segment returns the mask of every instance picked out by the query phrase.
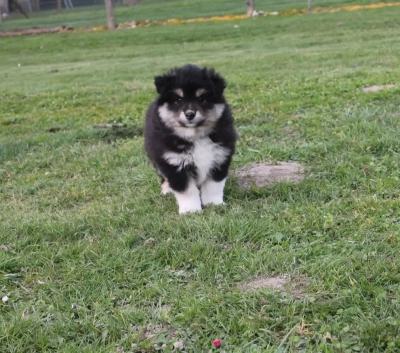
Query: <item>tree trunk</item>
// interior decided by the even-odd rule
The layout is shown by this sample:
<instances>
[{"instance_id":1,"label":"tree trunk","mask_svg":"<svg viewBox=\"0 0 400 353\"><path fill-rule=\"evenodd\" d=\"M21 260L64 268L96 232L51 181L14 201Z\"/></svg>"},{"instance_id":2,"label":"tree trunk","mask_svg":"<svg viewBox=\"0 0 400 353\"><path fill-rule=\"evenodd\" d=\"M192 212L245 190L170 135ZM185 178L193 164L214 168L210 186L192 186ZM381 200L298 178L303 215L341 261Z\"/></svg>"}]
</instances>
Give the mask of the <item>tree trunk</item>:
<instances>
[{"instance_id":1,"label":"tree trunk","mask_svg":"<svg viewBox=\"0 0 400 353\"><path fill-rule=\"evenodd\" d=\"M61 14L62 10L62 4L61 0L57 0L57 10L58 14Z\"/></svg>"},{"instance_id":2,"label":"tree trunk","mask_svg":"<svg viewBox=\"0 0 400 353\"><path fill-rule=\"evenodd\" d=\"M104 0L105 4L106 11L107 15L107 20L108 28L111 29L115 29L115 22L113 8L112 0Z\"/></svg>"},{"instance_id":3,"label":"tree trunk","mask_svg":"<svg viewBox=\"0 0 400 353\"><path fill-rule=\"evenodd\" d=\"M308 0L308 12L311 12L312 10L312 0Z\"/></svg>"},{"instance_id":4,"label":"tree trunk","mask_svg":"<svg viewBox=\"0 0 400 353\"><path fill-rule=\"evenodd\" d=\"M26 18L30 18L29 17L25 11L24 11L23 7L19 4L18 0L10 0L10 3L13 3L18 10L24 15L25 15Z\"/></svg>"},{"instance_id":5,"label":"tree trunk","mask_svg":"<svg viewBox=\"0 0 400 353\"><path fill-rule=\"evenodd\" d=\"M33 11L39 11L40 9L40 7L39 0L32 0L31 3L32 1L32 5Z\"/></svg>"},{"instance_id":6,"label":"tree trunk","mask_svg":"<svg viewBox=\"0 0 400 353\"><path fill-rule=\"evenodd\" d=\"M255 10L255 0L246 0L247 8L247 15L248 17L252 17Z\"/></svg>"}]
</instances>

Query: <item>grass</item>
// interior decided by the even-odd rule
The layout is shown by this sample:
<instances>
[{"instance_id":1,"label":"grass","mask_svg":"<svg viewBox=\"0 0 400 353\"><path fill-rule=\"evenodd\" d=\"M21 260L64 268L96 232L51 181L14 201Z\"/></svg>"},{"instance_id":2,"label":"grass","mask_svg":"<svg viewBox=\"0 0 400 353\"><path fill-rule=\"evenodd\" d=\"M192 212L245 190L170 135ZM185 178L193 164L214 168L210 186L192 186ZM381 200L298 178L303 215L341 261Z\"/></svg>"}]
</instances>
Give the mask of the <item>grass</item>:
<instances>
[{"instance_id":1,"label":"grass","mask_svg":"<svg viewBox=\"0 0 400 353\"><path fill-rule=\"evenodd\" d=\"M141 0L139 6L128 7L124 6L116 7L114 11L116 22L120 23L136 21L155 20L164 20L174 18L179 18L183 19L201 17L219 16L233 14L246 14L246 5L244 0L240 1L236 0L223 0L218 1L212 0ZM71 10L63 9L62 14L57 14L56 10L43 11L31 13L28 20L23 15L16 14L0 23L0 30L6 30L23 29L35 27L50 27L66 25L76 28L83 28L93 26L106 25L106 16L104 6L77 7ZM265 11L279 11L291 9L303 9L307 7L307 0L257 0L257 9ZM392 2L392 0L313 0L313 7L336 7L355 4L368 4L380 2Z\"/></svg>"},{"instance_id":2,"label":"grass","mask_svg":"<svg viewBox=\"0 0 400 353\"><path fill-rule=\"evenodd\" d=\"M398 14L390 8L354 12L262 18L232 22L157 26L128 30L61 34L1 39L0 68L0 295L9 299L0 303L0 352L153 352L164 343L170 352L174 343L182 340L188 352L209 352L214 339L221 338L225 352L398 352L400 347L399 206L400 55ZM232 105L240 138L232 169L260 161L296 161L305 165L307 178L297 185L278 183L264 189L243 191L233 177L226 186L226 207L209 207L201 213L179 217L174 199L160 196L159 180L144 155L142 131L144 111L154 95L153 76L174 65L188 62L215 66L228 80L227 98ZM286 274L303 285L300 296L268 289L245 293L237 285L262 276L273 276ZM94 123L125 122L131 130L127 139L93 129ZM367 94L362 91L364 86L397 83L397 88ZM49 129L59 126L64 128L50 134Z\"/></svg>"}]
</instances>

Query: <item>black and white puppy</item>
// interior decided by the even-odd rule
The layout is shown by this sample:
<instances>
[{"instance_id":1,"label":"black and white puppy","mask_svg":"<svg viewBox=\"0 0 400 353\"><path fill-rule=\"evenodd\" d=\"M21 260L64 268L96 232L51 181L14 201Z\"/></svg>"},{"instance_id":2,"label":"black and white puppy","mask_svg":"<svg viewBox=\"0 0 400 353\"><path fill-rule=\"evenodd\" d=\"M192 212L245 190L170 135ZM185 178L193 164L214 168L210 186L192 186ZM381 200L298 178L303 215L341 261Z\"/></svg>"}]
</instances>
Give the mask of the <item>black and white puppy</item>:
<instances>
[{"instance_id":1,"label":"black and white puppy","mask_svg":"<svg viewBox=\"0 0 400 353\"><path fill-rule=\"evenodd\" d=\"M232 114L223 94L226 84L225 80L211 68L203 68L193 65L186 65L182 67L172 69L164 75L155 77L155 84L158 96L151 104L146 114L145 137L145 147L148 156L162 180L162 194L171 192L175 195L179 208L179 214L200 211L205 204L223 204L223 192L236 142L236 135ZM200 195L198 187L202 190Z\"/></svg>"}]
</instances>

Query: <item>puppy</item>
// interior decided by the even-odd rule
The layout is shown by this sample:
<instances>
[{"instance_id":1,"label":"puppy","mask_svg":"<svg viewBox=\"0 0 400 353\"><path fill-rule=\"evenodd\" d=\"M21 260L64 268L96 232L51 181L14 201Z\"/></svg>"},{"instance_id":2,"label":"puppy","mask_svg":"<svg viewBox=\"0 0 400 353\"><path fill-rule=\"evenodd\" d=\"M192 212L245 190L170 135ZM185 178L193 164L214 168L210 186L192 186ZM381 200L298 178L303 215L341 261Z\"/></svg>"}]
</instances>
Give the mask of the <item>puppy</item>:
<instances>
[{"instance_id":1,"label":"puppy","mask_svg":"<svg viewBox=\"0 0 400 353\"><path fill-rule=\"evenodd\" d=\"M193 65L186 65L182 67L172 69L164 75L155 77L155 84L158 96L150 105L146 115L145 134L145 149L149 158L162 180L162 195L172 191L176 199L180 214L199 211L206 205L211 204L219 205L223 203L223 192L236 142L236 133L234 127L234 120L229 107L223 95L226 83L222 76L217 73L211 68L203 68Z\"/></svg>"}]
</instances>

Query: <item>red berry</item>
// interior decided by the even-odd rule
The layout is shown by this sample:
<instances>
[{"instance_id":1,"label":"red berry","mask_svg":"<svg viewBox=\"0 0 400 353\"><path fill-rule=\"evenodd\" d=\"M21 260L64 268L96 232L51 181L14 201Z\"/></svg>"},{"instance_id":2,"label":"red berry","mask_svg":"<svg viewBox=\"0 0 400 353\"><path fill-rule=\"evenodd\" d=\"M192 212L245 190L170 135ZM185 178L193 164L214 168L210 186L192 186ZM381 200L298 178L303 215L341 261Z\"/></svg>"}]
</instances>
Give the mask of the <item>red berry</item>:
<instances>
[{"instance_id":1,"label":"red berry","mask_svg":"<svg viewBox=\"0 0 400 353\"><path fill-rule=\"evenodd\" d=\"M221 339L217 339L213 341L213 343L214 347L219 348L221 346L222 342L222 341Z\"/></svg>"}]
</instances>

